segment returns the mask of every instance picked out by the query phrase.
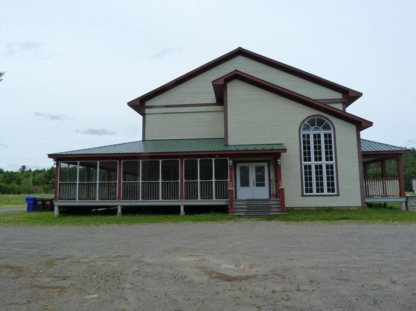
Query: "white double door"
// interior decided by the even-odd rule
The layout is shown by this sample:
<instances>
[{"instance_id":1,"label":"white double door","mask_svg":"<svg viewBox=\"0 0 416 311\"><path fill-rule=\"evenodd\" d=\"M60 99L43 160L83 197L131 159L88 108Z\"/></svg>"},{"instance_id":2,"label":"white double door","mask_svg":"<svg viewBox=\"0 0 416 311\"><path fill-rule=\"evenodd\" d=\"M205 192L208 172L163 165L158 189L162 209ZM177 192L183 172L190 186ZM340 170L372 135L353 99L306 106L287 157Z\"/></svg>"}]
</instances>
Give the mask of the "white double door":
<instances>
[{"instance_id":1,"label":"white double door","mask_svg":"<svg viewBox=\"0 0 416 311\"><path fill-rule=\"evenodd\" d=\"M264 199L269 198L269 184L268 167L266 162L248 162L246 163L237 163L237 172L236 176L237 182L237 199Z\"/></svg>"}]
</instances>

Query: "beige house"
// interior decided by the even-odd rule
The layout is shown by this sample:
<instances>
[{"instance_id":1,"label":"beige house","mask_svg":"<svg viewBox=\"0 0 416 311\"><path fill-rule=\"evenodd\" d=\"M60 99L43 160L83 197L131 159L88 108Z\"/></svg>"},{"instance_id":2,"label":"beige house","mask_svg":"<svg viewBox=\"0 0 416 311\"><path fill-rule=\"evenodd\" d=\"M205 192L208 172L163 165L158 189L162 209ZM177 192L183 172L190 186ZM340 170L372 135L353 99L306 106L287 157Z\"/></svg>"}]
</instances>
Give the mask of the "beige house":
<instances>
[{"instance_id":1,"label":"beige house","mask_svg":"<svg viewBox=\"0 0 416 311\"><path fill-rule=\"evenodd\" d=\"M360 132L372 126L372 122L348 113L348 107L363 95L359 92L241 48L238 48L128 103L143 118L142 141L50 154L57 161L56 212L63 206L118 206L120 213L123 206L178 206L182 210L202 205L222 206L235 215L286 214L286 207L358 207L370 202L405 201L402 155L406 150L402 148L360 139ZM374 162L382 162L382 179L366 179L366 165ZM385 161L393 158L398 160L398 178L386 178Z\"/></svg>"}]
</instances>

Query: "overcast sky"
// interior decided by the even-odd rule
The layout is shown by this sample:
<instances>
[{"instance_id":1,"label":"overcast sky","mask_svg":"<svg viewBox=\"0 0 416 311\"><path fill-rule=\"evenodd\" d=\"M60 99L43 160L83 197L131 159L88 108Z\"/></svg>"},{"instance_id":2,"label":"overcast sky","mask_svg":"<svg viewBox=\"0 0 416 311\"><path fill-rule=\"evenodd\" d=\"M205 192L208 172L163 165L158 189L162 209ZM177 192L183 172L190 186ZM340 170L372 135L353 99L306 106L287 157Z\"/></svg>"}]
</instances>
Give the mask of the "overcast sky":
<instances>
[{"instance_id":1,"label":"overcast sky","mask_svg":"<svg viewBox=\"0 0 416 311\"><path fill-rule=\"evenodd\" d=\"M49 153L141 140L141 116L127 106L127 102L239 46L309 72L364 93L363 97L350 106L349 112L373 121L375 126L362 132L362 138L403 146L416 142L416 101L414 93L416 86L416 1L293 1L200 1L91 1L87 0L77 1L23 1L0 1L0 70L6 73L0 85L0 168L16 171L22 164L34 168L48 167L54 163L46 157Z\"/></svg>"}]
</instances>

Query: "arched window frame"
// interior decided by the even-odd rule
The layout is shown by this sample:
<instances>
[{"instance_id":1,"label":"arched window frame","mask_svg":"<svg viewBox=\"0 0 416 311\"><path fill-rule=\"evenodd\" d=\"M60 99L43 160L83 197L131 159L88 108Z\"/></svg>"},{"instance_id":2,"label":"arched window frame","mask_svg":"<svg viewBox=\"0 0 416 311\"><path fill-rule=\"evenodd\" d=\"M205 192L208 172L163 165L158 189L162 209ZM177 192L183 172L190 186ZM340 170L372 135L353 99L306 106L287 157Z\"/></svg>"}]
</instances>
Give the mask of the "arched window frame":
<instances>
[{"instance_id":1,"label":"arched window frame","mask_svg":"<svg viewBox=\"0 0 416 311\"><path fill-rule=\"evenodd\" d=\"M338 195L338 185L335 134L335 129L330 120L322 116L317 115L309 117L302 122L300 126L300 142L301 148L300 152L301 160L302 182L302 195L307 196L331 196Z\"/></svg>"}]
</instances>

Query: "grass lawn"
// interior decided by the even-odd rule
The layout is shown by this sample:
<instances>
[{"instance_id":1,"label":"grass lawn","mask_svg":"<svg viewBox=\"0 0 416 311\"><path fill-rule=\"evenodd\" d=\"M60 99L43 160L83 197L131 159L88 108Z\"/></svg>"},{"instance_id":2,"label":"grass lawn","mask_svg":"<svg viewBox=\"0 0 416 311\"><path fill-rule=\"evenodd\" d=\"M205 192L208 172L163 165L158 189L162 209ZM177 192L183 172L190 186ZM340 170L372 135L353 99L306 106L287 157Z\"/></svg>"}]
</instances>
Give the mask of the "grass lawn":
<instances>
[{"instance_id":1,"label":"grass lawn","mask_svg":"<svg viewBox=\"0 0 416 311\"><path fill-rule=\"evenodd\" d=\"M26 199L27 194L0 194L0 206L11 205L21 205L19 206L26 205L25 197ZM54 194L33 194L31 195L36 196L44 198L53 198Z\"/></svg>"},{"instance_id":2,"label":"grass lawn","mask_svg":"<svg viewBox=\"0 0 416 311\"><path fill-rule=\"evenodd\" d=\"M62 215L55 219L53 212L41 212L35 213L17 212L0 214L0 225L21 226L68 226L113 225L117 224L128 225L158 223L206 222L264 221L272 221L289 223L302 222L328 222L332 223L347 222L374 223L416 223L416 212L402 211L396 206L384 208L380 207L364 208L355 210L347 209L288 209L288 214L283 216L263 217L241 217L218 213L202 214L181 216L177 215L144 215L140 214L126 215L119 217L111 215Z\"/></svg>"}]
</instances>

